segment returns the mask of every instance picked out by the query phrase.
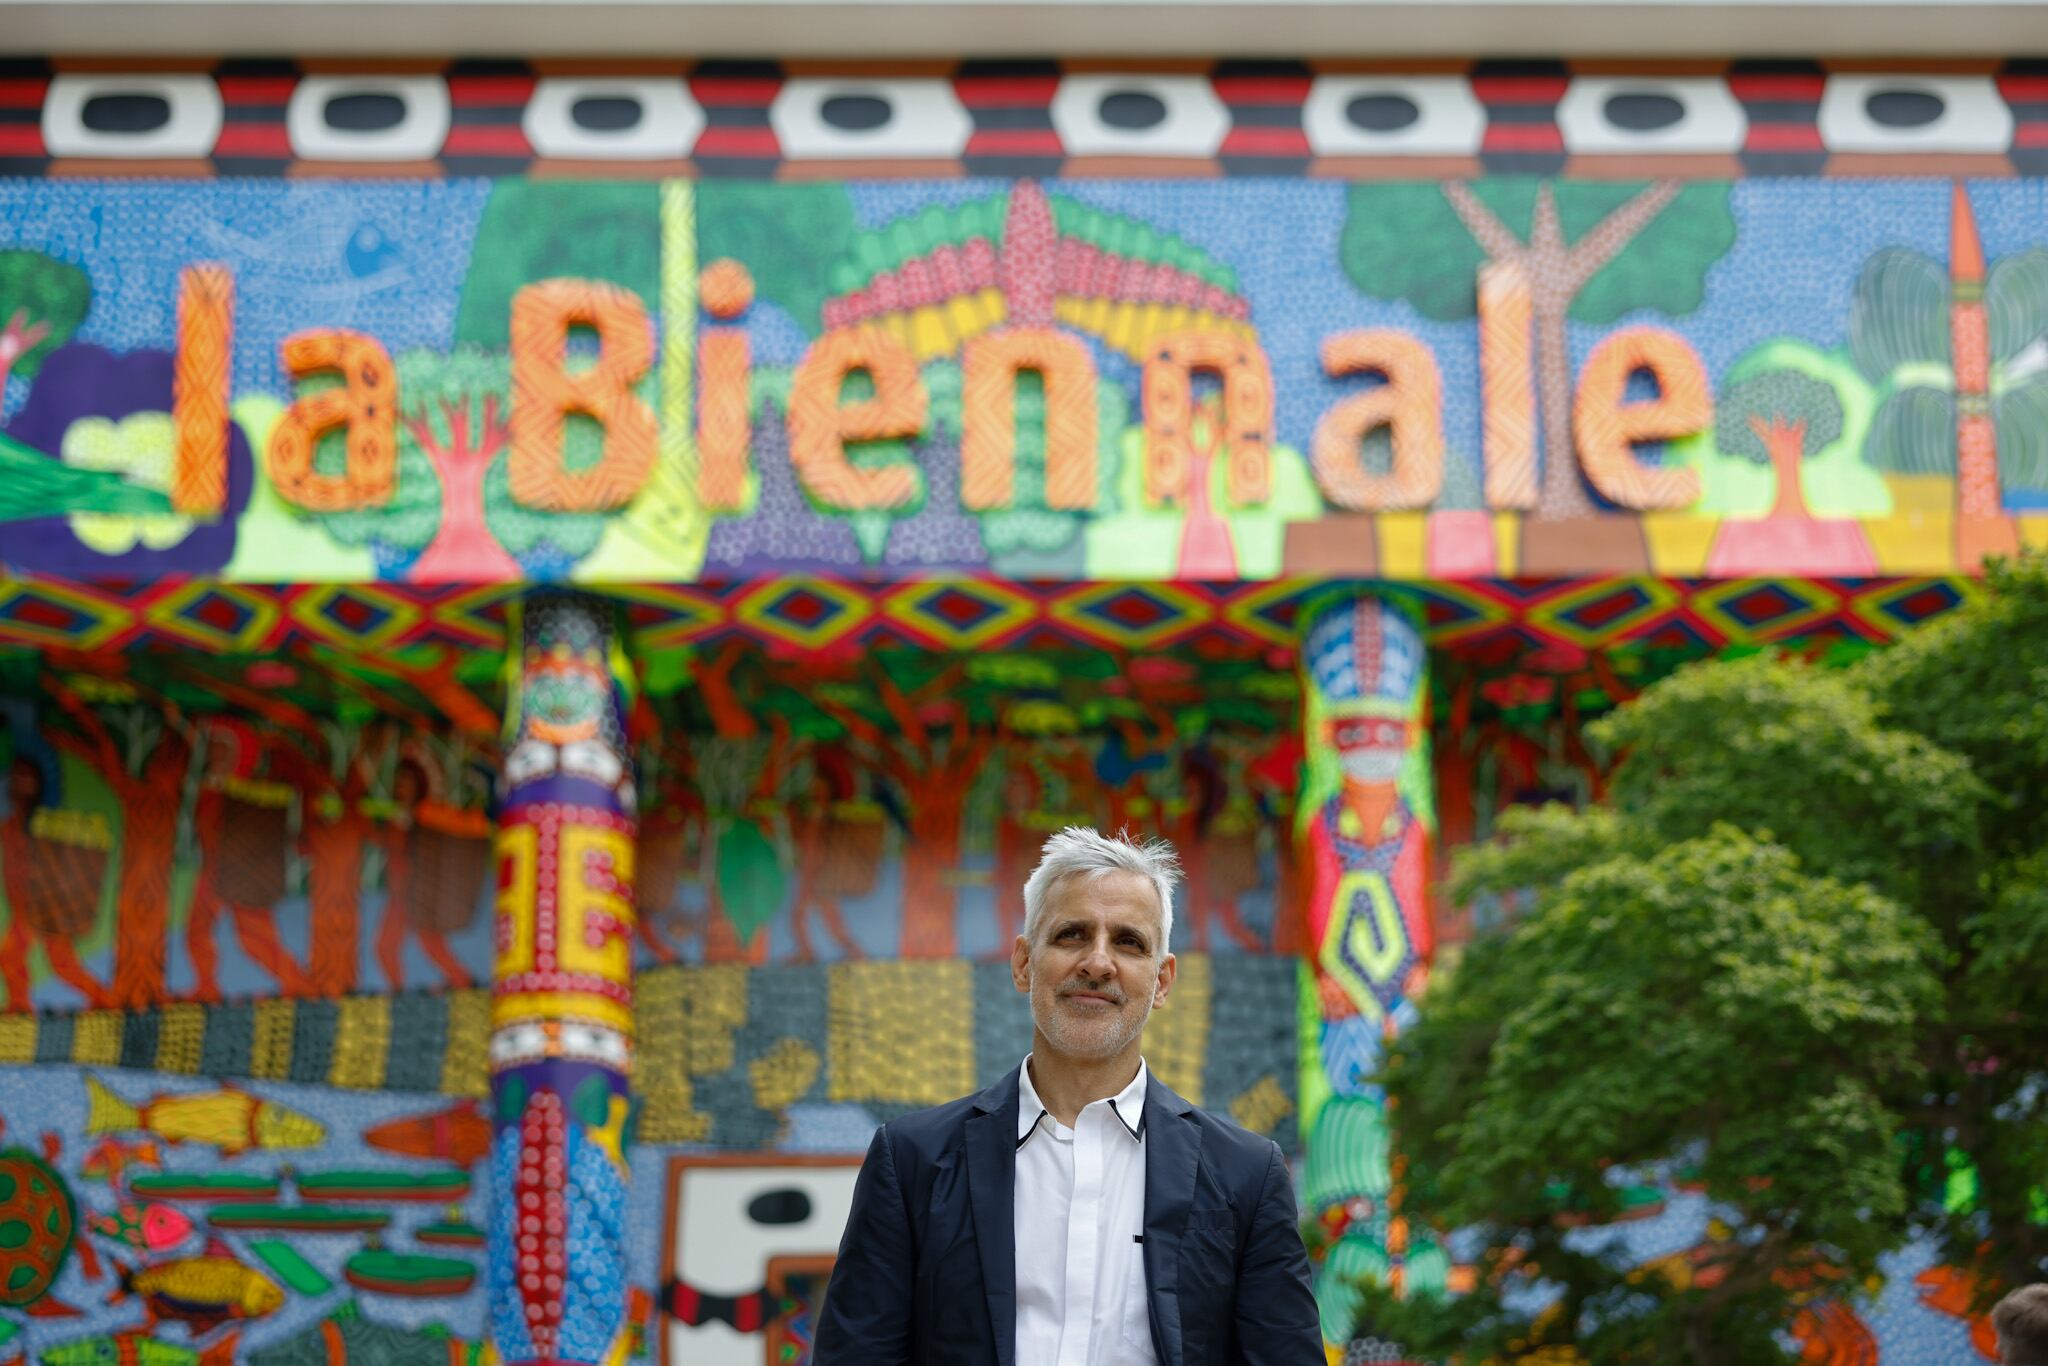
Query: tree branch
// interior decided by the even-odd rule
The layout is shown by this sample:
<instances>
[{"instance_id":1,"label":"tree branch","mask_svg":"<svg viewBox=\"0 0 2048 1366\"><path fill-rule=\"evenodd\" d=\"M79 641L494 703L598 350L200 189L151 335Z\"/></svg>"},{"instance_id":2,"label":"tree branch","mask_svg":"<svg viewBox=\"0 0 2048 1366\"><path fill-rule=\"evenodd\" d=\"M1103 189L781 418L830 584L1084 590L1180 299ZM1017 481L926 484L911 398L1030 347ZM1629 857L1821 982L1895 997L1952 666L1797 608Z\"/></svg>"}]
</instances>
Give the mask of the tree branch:
<instances>
[{"instance_id":1,"label":"tree branch","mask_svg":"<svg viewBox=\"0 0 2048 1366\"><path fill-rule=\"evenodd\" d=\"M1604 219L1568 250L1566 278L1573 293L1589 281L1675 199L1681 187L1677 181L1667 180L1654 183Z\"/></svg>"},{"instance_id":2,"label":"tree branch","mask_svg":"<svg viewBox=\"0 0 2048 1366\"><path fill-rule=\"evenodd\" d=\"M1470 187L1461 182L1447 182L1442 187L1442 192L1468 231L1484 250L1490 260L1499 261L1513 260L1523 253L1524 245L1506 225L1481 201Z\"/></svg>"}]
</instances>

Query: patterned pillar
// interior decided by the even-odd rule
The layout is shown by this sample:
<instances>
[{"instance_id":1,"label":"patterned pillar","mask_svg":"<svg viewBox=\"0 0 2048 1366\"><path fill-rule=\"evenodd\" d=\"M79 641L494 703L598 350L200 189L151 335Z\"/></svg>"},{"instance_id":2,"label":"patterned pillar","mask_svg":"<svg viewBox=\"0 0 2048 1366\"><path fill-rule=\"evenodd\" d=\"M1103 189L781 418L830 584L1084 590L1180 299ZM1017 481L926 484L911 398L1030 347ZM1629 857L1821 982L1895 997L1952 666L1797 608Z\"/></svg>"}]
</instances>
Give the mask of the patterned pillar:
<instances>
[{"instance_id":1,"label":"patterned pillar","mask_svg":"<svg viewBox=\"0 0 2048 1366\"><path fill-rule=\"evenodd\" d=\"M626 731L630 683L610 603L586 594L548 590L529 593L511 614L503 801L496 847L499 880L491 1035L493 1138L487 1274L491 1339L505 1363L601 1363L623 1361L627 1345L625 1224L632 1011L631 957L636 804Z\"/></svg>"},{"instance_id":2,"label":"patterned pillar","mask_svg":"<svg viewBox=\"0 0 2048 1366\"><path fill-rule=\"evenodd\" d=\"M1345 587L1313 600L1303 614L1304 767L1295 846L1307 892L1307 959L1301 971L1300 1099L1307 1153L1302 1201L1318 1223L1312 1246L1319 1263L1316 1288L1326 1340L1341 1343L1351 1329L1356 1300L1349 1283L1367 1274L1406 1289L1442 1288L1450 1267L1445 1250L1402 1216L1399 1162L1391 1156L1383 1095L1364 1081L1378 1066L1382 1045L1414 1018L1413 999L1425 980L1434 940L1425 882L1435 824L1426 711L1427 665L1418 606L1398 596Z\"/></svg>"}]
</instances>

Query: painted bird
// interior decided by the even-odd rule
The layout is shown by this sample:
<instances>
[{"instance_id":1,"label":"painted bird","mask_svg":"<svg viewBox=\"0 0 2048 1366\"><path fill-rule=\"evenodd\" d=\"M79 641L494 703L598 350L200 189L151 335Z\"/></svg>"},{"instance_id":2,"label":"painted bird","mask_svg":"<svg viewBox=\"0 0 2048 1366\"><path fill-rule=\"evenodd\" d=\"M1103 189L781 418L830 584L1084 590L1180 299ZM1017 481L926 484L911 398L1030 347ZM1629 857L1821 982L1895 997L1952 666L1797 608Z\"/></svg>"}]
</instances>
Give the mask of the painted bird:
<instances>
[{"instance_id":1,"label":"painted bird","mask_svg":"<svg viewBox=\"0 0 2048 1366\"><path fill-rule=\"evenodd\" d=\"M38 1354L42 1366L231 1366L239 1335L230 1333L220 1342L201 1350L160 1341L145 1330L131 1330L111 1335L76 1340L51 1347Z\"/></svg>"},{"instance_id":2,"label":"painted bird","mask_svg":"<svg viewBox=\"0 0 2048 1366\"><path fill-rule=\"evenodd\" d=\"M85 1155L81 1167L81 1175L89 1180L121 1181L130 1167L146 1167L162 1170L162 1147L154 1140L126 1140L116 1137L104 1138Z\"/></svg>"},{"instance_id":3,"label":"painted bird","mask_svg":"<svg viewBox=\"0 0 2048 1366\"><path fill-rule=\"evenodd\" d=\"M153 1320L175 1320L185 1323L195 1339L231 1320L261 1318L276 1312L286 1302L282 1288L238 1259L224 1242L211 1239L201 1254L141 1268L120 1267L121 1289L111 1298L117 1300L131 1293L141 1298Z\"/></svg>"},{"instance_id":4,"label":"painted bird","mask_svg":"<svg viewBox=\"0 0 2048 1366\"><path fill-rule=\"evenodd\" d=\"M160 1253L185 1241L193 1233L194 1225L191 1219L171 1206L161 1203L142 1205L123 1203L112 1213L92 1213L85 1219L88 1230L110 1240L121 1241L140 1251Z\"/></svg>"},{"instance_id":5,"label":"painted bird","mask_svg":"<svg viewBox=\"0 0 2048 1366\"><path fill-rule=\"evenodd\" d=\"M365 1130L362 1139L371 1147L396 1154L448 1161L467 1168L487 1154L491 1141L491 1126L473 1099L440 1110L403 1116Z\"/></svg>"},{"instance_id":6,"label":"painted bird","mask_svg":"<svg viewBox=\"0 0 2048 1366\"><path fill-rule=\"evenodd\" d=\"M223 1156L233 1156L252 1149L301 1149L319 1146L326 1138L326 1126L308 1116L231 1087L206 1092L161 1093L139 1104L121 1098L90 1074L85 1079L88 1095L87 1135L141 1129L173 1142L215 1146Z\"/></svg>"}]
</instances>

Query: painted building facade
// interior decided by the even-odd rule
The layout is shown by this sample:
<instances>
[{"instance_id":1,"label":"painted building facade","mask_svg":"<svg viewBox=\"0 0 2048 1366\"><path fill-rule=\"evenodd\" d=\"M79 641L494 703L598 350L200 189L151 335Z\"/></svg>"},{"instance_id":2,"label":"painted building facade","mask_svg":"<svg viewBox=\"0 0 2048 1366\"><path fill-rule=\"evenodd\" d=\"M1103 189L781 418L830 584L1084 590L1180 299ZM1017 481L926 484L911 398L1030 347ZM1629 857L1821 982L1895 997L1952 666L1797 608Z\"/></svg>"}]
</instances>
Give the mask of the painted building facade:
<instances>
[{"instance_id":1,"label":"painted building facade","mask_svg":"<svg viewBox=\"0 0 2048 1366\"><path fill-rule=\"evenodd\" d=\"M1508 908L1443 904L1444 860L1516 803L1597 800L1606 767L1579 725L1687 660L1772 644L1853 655L1964 601L1984 558L2048 542L2048 74L2040 63L1455 61L1405 66L1295 62L451 61L19 59L0 70L0 693L9 784L1 819L0 1352L33 1360L307 1361L799 1362L872 1126L992 1082L1027 1048L1029 1016L1001 964L1043 835L1071 822L1167 835L1189 863L1179 987L1149 1033L1151 1066L1182 1095L1280 1141L1295 1165L1333 1359L1383 1360L1350 1318L1351 1277L1458 1286L1458 1245L1405 1203L1372 1068L1435 969ZM1882 1290L1808 1319L1813 1362L1990 1360L1955 1275L1910 1251ZM1622 1234L1646 1262L1710 1237L1701 1196L1645 1187Z\"/></svg>"}]
</instances>

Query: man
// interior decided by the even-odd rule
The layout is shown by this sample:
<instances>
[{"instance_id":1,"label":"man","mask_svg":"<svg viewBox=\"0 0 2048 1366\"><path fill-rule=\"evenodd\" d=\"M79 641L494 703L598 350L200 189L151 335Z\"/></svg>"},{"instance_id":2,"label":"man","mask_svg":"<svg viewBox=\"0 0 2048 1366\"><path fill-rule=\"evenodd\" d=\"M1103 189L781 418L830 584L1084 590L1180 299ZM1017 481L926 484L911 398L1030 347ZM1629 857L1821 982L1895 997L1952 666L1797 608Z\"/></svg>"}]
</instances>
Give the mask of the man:
<instances>
[{"instance_id":1,"label":"man","mask_svg":"<svg viewBox=\"0 0 2048 1366\"><path fill-rule=\"evenodd\" d=\"M1034 1048L1018 1069L981 1094L896 1120L879 1130L866 1156L814 1341L816 1366L969 1366L1318 1366L1325 1360L1289 1172L1277 1145L1195 1108L1149 1074L1139 1051L1148 1014L1167 1000L1178 964L1167 948L1178 867L1170 845L1111 838L1072 827L1050 838L1025 888L1025 927L1011 949L1013 984L1030 997Z\"/></svg>"},{"instance_id":2,"label":"man","mask_svg":"<svg viewBox=\"0 0 2048 1366\"><path fill-rule=\"evenodd\" d=\"M2037 1283L2022 1287L2007 1294L1991 1311L1991 1321L1996 1332L2003 1366L2048 1366L2048 1283Z\"/></svg>"}]
</instances>

